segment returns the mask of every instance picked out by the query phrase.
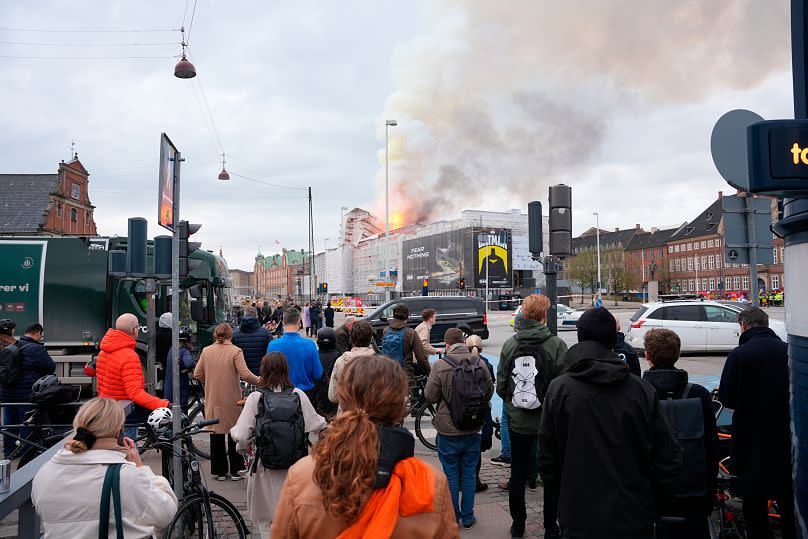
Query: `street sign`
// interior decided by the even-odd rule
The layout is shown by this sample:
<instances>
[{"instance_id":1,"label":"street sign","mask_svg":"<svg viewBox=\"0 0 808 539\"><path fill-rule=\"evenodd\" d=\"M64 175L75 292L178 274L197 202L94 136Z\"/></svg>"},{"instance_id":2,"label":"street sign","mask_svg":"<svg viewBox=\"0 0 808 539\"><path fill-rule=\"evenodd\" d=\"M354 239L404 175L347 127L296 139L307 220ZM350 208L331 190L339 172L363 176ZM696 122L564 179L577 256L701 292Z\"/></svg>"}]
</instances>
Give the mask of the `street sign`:
<instances>
[{"instance_id":1,"label":"street sign","mask_svg":"<svg viewBox=\"0 0 808 539\"><path fill-rule=\"evenodd\" d=\"M725 261L734 263L745 264L750 264L750 249L756 249L756 264L773 264L773 248L771 226L771 200L766 198L741 197L734 195L722 197L724 232ZM754 230L750 230L748 216L753 213Z\"/></svg>"},{"instance_id":2,"label":"street sign","mask_svg":"<svg viewBox=\"0 0 808 539\"><path fill-rule=\"evenodd\" d=\"M808 120L772 120L756 122L747 128L749 192L768 194L775 196L802 194L808 194Z\"/></svg>"}]
</instances>

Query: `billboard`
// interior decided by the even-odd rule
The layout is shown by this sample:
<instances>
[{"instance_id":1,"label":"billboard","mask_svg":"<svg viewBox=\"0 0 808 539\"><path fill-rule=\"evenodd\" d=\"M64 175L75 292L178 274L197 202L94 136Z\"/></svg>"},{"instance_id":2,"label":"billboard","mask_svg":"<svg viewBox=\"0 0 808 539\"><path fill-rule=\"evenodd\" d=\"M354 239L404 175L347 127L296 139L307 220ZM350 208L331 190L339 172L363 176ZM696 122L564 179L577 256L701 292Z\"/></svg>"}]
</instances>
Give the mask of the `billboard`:
<instances>
[{"instance_id":1,"label":"billboard","mask_svg":"<svg viewBox=\"0 0 808 539\"><path fill-rule=\"evenodd\" d=\"M25 240L11 240L3 242L3 255L0 259L0 304L0 319L9 318L15 320L19 330L35 322L42 323L43 315L44 275L47 241Z\"/></svg>"},{"instance_id":2,"label":"billboard","mask_svg":"<svg viewBox=\"0 0 808 539\"><path fill-rule=\"evenodd\" d=\"M173 231L175 226L175 200L178 195L178 185L175 184L175 179L174 168L176 161L177 150L168 138L166 134L162 132L160 146L159 180L158 193L158 221L159 225Z\"/></svg>"},{"instance_id":3,"label":"billboard","mask_svg":"<svg viewBox=\"0 0 808 539\"><path fill-rule=\"evenodd\" d=\"M466 288L485 288L486 270L490 288L511 288L513 271L511 230L507 229L485 229L484 234L479 228L465 228L403 241L402 248L403 266L403 291L421 291L424 279L429 279L429 290L436 290L457 288L459 278L464 278Z\"/></svg>"}]
</instances>

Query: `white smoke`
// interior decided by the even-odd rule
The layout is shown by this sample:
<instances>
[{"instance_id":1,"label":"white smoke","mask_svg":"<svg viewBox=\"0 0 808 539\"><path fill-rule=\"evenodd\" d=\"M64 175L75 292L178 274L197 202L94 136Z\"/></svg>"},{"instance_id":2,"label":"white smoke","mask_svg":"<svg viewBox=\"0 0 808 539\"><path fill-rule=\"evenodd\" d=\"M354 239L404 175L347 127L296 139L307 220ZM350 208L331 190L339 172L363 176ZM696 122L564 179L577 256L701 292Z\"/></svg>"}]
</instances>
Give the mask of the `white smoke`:
<instances>
[{"instance_id":1,"label":"white smoke","mask_svg":"<svg viewBox=\"0 0 808 539\"><path fill-rule=\"evenodd\" d=\"M487 0L441 0L436 6L428 32L395 52L393 66L397 90L388 98L382 119L396 119L400 126L390 128L391 208L405 212L407 221L426 221L467 206L493 206L502 197L518 197L524 201L545 195L547 185L571 178L591 161L616 114L642 114L653 107L704 100L717 90L753 88L772 73L789 69L789 27L786 1L744 0L735 1L589 0L510 0L504 3Z\"/></svg>"}]
</instances>

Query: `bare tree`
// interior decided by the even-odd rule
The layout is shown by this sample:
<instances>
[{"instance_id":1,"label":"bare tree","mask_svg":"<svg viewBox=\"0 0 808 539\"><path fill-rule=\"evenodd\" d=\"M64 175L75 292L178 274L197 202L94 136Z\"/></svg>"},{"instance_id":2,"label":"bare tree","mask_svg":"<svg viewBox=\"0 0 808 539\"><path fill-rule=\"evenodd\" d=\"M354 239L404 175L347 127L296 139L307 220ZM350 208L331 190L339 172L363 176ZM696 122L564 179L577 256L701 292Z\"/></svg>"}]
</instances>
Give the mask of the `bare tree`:
<instances>
[{"instance_id":1,"label":"bare tree","mask_svg":"<svg viewBox=\"0 0 808 539\"><path fill-rule=\"evenodd\" d=\"M595 253L589 251L585 251L577 254L566 263L566 275L571 280L580 288L582 292L581 303L583 303L583 292L588 289L593 292L597 284L597 259Z\"/></svg>"}]
</instances>

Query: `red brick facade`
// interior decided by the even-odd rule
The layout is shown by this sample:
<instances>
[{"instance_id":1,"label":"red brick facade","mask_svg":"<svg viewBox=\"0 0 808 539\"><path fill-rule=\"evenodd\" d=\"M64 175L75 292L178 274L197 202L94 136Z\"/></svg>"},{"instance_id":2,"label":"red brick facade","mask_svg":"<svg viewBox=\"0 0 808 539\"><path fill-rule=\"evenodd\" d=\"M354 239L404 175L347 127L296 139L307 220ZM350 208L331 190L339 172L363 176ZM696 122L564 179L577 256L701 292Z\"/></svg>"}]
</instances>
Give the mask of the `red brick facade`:
<instances>
[{"instance_id":1,"label":"red brick facade","mask_svg":"<svg viewBox=\"0 0 808 539\"><path fill-rule=\"evenodd\" d=\"M93 217L94 207L91 203L88 192L88 173L76 156L68 163L62 162L59 166L59 180L55 189L51 194L46 219L42 231L58 234L71 235L93 236L97 235L97 229Z\"/></svg>"}]
</instances>

